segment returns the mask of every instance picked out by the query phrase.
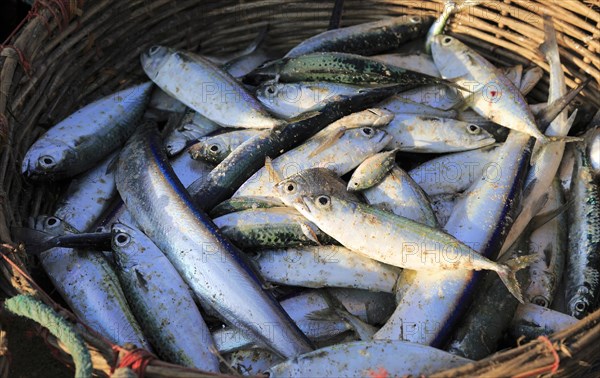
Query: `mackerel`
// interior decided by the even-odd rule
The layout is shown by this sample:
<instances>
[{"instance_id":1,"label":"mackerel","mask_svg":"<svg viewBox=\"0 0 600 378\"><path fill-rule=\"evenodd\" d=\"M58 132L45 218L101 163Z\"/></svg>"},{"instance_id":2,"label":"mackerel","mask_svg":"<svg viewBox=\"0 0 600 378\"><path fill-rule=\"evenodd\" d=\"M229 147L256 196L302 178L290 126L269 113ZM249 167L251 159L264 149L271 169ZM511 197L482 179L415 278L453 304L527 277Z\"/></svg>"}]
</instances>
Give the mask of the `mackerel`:
<instances>
[{"instance_id":1,"label":"mackerel","mask_svg":"<svg viewBox=\"0 0 600 378\"><path fill-rule=\"evenodd\" d=\"M251 138L265 132L258 130L250 129L246 130L243 129L226 132L221 134L201 138L187 150L193 160L202 160L214 164L218 164L226 158L232 151Z\"/></svg>"}]
</instances>

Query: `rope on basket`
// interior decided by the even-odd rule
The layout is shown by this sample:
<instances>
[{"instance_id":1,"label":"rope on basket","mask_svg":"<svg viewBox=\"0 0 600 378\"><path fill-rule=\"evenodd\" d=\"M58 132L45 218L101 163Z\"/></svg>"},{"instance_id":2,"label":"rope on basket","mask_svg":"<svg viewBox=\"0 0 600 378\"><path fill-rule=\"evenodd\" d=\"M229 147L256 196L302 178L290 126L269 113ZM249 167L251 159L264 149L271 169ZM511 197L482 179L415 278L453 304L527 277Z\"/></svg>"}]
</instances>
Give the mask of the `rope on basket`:
<instances>
[{"instance_id":1,"label":"rope on basket","mask_svg":"<svg viewBox=\"0 0 600 378\"><path fill-rule=\"evenodd\" d=\"M5 301L4 307L11 312L17 315L25 317L35 321L44 327L64 344L71 354L75 365L75 378L85 378L92 377L92 363L90 354L82 339L65 319L57 314L52 308L31 296L25 295L18 295Z\"/></svg>"},{"instance_id":2,"label":"rope on basket","mask_svg":"<svg viewBox=\"0 0 600 378\"><path fill-rule=\"evenodd\" d=\"M539 336L538 340L542 342L547 346L551 353L554 359L553 364L539 368L513 376L513 378L525 378L537 376L541 374L549 373L551 375L555 373L558 369L560 364L560 358L553 345L549 338L546 336Z\"/></svg>"},{"instance_id":3,"label":"rope on basket","mask_svg":"<svg viewBox=\"0 0 600 378\"><path fill-rule=\"evenodd\" d=\"M114 345L113 349L117 354L124 353L124 355L119 359L117 355L118 365L111 369L111 376L118 370L121 368L129 368L134 371L138 378L144 378L146 368L153 360L157 359L157 357L145 349L138 348L130 350Z\"/></svg>"}]
</instances>

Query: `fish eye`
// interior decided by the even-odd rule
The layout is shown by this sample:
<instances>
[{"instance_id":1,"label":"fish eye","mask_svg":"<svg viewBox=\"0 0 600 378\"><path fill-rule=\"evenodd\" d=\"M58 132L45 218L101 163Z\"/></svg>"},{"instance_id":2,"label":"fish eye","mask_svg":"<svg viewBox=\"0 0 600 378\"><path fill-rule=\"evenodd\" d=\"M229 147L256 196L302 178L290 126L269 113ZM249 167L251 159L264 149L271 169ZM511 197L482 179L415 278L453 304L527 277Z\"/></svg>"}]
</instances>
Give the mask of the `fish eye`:
<instances>
[{"instance_id":1,"label":"fish eye","mask_svg":"<svg viewBox=\"0 0 600 378\"><path fill-rule=\"evenodd\" d=\"M266 90L266 93L273 96L274 95L276 94L277 90L275 86L276 85L268 85L265 90Z\"/></svg>"},{"instance_id":2,"label":"fish eye","mask_svg":"<svg viewBox=\"0 0 600 378\"><path fill-rule=\"evenodd\" d=\"M117 234L114 239L115 241L115 245L119 247L123 247L127 245L129 243L131 239L129 235L121 232Z\"/></svg>"},{"instance_id":3,"label":"fish eye","mask_svg":"<svg viewBox=\"0 0 600 378\"><path fill-rule=\"evenodd\" d=\"M55 159L52 156L44 155L45 156L41 156L38 160L39 163L42 168L50 168L57 164L56 163Z\"/></svg>"},{"instance_id":4,"label":"fish eye","mask_svg":"<svg viewBox=\"0 0 600 378\"><path fill-rule=\"evenodd\" d=\"M447 45L451 43L453 40L453 38L449 37L444 37L442 41L443 45Z\"/></svg>"},{"instance_id":5,"label":"fish eye","mask_svg":"<svg viewBox=\"0 0 600 378\"><path fill-rule=\"evenodd\" d=\"M363 127L361 130L364 135L368 137L369 137L373 136L374 132L374 130L370 127Z\"/></svg>"},{"instance_id":6,"label":"fish eye","mask_svg":"<svg viewBox=\"0 0 600 378\"><path fill-rule=\"evenodd\" d=\"M220 148L219 145L215 144L213 144L209 146L209 150L212 152L219 152Z\"/></svg>"},{"instance_id":7,"label":"fish eye","mask_svg":"<svg viewBox=\"0 0 600 378\"><path fill-rule=\"evenodd\" d=\"M533 300L532 302L537 305L543 307L548 307L549 305L548 300L544 299L546 298L540 296L536 296Z\"/></svg>"},{"instance_id":8,"label":"fish eye","mask_svg":"<svg viewBox=\"0 0 600 378\"><path fill-rule=\"evenodd\" d=\"M285 191L290 194L295 192L296 190L296 185L293 183L288 183L285 187Z\"/></svg>"},{"instance_id":9,"label":"fish eye","mask_svg":"<svg viewBox=\"0 0 600 378\"><path fill-rule=\"evenodd\" d=\"M96 228L95 232L98 233L105 232L105 228L102 226L100 226Z\"/></svg>"},{"instance_id":10,"label":"fish eye","mask_svg":"<svg viewBox=\"0 0 600 378\"><path fill-rule=\"evenodd\" d=\"M317 197L317 201L316 202L318 206L323 208L328 207L330 203L330 199L328 196L324 195Z\"/></svg>"},{"instance_id":11,"label":"fish eye","mask_svg":"<svg viewBox=\"0 0 600 378\"><path fill-rule=\"evenodd\" d=\"M414 23L418 23L421 22L421 18L422 17L414 16L410 18L410 21Z\"/></svg>"},{"instance_id":12,"label":"fish eye","mask_svg":"<svg viewBox=\"0 0 600 378\"><path fill-rule=\"evenodd\" d=\"M586 311L587 307L586 303L582 301L579 301L575 304L574 309L578 312L582 312Z\"/></svg>"},{"instance_id":13,"label":"fish eye","mask_svg":"<svg viewBox=\"0 0 600 378\"><path fill-rule=\"evenodd\" d=\"M481 130L479 126L472 124L471 124L467 126L467 131L471 134L475 135L480 134Z\"/></svg>"},{"instance_id":14,"label":"fish eye","mask_svg":"<svg viewBox=\"0 0 600 378\"><path fill-rule=\"evenodd\" d=\"M149 50L149 54L152 55L156 54L159 51L160 47L161 46L156 45L154 46L152 46Z\"/></svg>"},{"instance_id":15,"label":"fish eye","mask_svg":"<svg viewBox=\"0 0 600 378\"><path fill-rule=\"evenodd\" d=\"M58 226L60 222L58 218L54 217L48 217L45 221L45 226L48 228L54 228Z\"/></svg>"}]
</instances>

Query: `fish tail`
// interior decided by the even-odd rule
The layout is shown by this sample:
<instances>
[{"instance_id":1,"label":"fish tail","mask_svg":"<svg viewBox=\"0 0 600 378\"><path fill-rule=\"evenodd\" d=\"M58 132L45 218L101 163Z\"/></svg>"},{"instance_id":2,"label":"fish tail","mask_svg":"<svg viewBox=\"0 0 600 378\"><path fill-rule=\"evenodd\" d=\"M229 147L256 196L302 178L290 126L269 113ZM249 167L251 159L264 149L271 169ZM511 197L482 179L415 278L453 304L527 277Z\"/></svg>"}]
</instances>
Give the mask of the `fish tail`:
<instances>
[{"instance_id":1,"label":"fish tail","mask_svg":"<svg viewBox=\"0 0 600 378\"><path fill-rule=\"evenodd\" d=\"M585 140L581 137L567 136L549 136L542 134L538 137L537 137L535 146L532 152L531 159L531 164L535 163L539 157L541 152L545 146L554 143L576 143Z\"/></svg>"},{"instance_id":2,"label":"fish tail","mask_svg":"<svg viewBox=\"0 0 600 378\"><path fill-rule=\"evenodd\" d=\"M535 255L529 255L517 257L506 262L497 272L500 278L510 292L520 303L524 303L523 297L519 283L516 277L516 272L528 266L539 258Z\"/></svg>"}]
</instances>

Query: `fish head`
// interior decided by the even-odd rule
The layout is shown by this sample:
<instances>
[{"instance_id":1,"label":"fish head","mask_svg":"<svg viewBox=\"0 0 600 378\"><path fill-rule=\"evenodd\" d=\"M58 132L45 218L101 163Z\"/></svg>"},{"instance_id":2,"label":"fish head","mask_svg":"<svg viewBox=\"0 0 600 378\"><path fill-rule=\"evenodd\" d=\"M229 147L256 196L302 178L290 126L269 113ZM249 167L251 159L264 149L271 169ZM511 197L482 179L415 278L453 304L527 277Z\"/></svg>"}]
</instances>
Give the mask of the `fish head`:
<instances>
[{"instance_id":1,"label":"fish head","mask_svg":"<svg viewBox=\"0 0 600 378\"><path fill-rule=\"evenodd\" d=\"M140 230L133 228L121 223L116 223L111 226L112 238L112 249L114 253L115 261L120 269L127 270L137 265L142 261L155 260L161 257L158 248L147 248L145 242L150 240Z\"/></svg>"},{"instance_id":2,"label":"fish head","mask_svg":"<svg viewBox=\"0 0 600 378\"><path fill-rule=\"evenodd\" d=\"M496 141L493 135L481 127L475 124L451 119L446 119L438 118L436 123L440 126L436 128L436 134L449 146L461 149L474 149L488 146L494 144Z\"/></svg>"},{"instance_id":3,"label":"fish head","mask_svg":"<svg viewBox=\"0 0 600 378\"><path fill-rule=\"evenodd\" d=\"M70 162L76 162L78 158L77 152L65 143L59 140L47 139L42 137L29 149L24 158L22 164L22 174L28 178L37 179L55 179L65 177L65 166L68 166Z\"/></svg>"},{"instance_id":4,"label":"fish head","mask_svg":"<svg viewBox=\"0 0 600 378\"><path fill-rule=\"evenodd\" d=\"M56 236L64 235L70 233L77 233L78 231L68 224L61 219L55 216L45 215L40 215L35 218L34 225L34 229L44 232L49 235Z\"/></svg>"},{"instance_id":5,"label":"fish head","mask_svg":"<svg viewBox=\"0 0 600 378\"><path fill-rule=\"evenodd\" d=\"M568 303L568 310L571 315L579 319L584 317L591 312L594 308L595 300L593 294L589 288L585 286L578 287L575 295L571 299Z\"/></svg>"},{"instance_id":6,"label":"fish head","mask_svg":"<svg viewBox=\"0 0 600 378\"><path fill-rule=\"evenodd\" d=\"M368 156L376 153L380 151L391 142L392 136L382 129L377 127L367 126L361 126L363 127L354 128L346 130L340 140L347 139L355 146L357 153L359 152Z\"/></svg>"},{"instance_id":7,"label":"fish head","mask_svg":"<svg viewBox=\"0 0 600 378\"><path fill-rule=\"evenodd\" d=\"M174 51L164 46L154 45L141 54L140 58L142 66L145 72L148 76L152 80L157 76L160 69L167 60L167 59Z\"/></svg>"},{"instance_id":8,"label":"fish head","mask_svg":"<svg viewBox=\"0 0 600 378\"><path fill-rule=\"evenodd\" d=\"M303 170L289 177L277 184L275 188L284 203L289 206L302 206L301 197L303 196L320 194L324 193L351 201L357 201L358 199L355 194L349 193L346 189L346 184L338 176L334 171L326 168L319 167Z\"/></svg>"},{"instance_id":9,"label":"fish head","mask_svg":"<svg viewBox=\"0 0 600 378\"><path fill-rule=\"evenodd\" d=\"M431 47L432 56L437 67L444 78L457 78L467 74L465 67L461 64L462 59L469 59L468 55L470 50L459 40L450 36L441 34L434 37Z\"/></svg>"},{"instance_id":10,"label":"fish head","mask_svg":"<svg viewBox=\"0 0 600 378\"><path fill-rule=\"evenodd\" d=\"M207 137L203 138L200 138L197 143L190 147L190 152L193 158L202 160L211 163L218 164L226 158L229 154L231 152L224 140L219 137Z\"/></svg>"}]
</instances>

